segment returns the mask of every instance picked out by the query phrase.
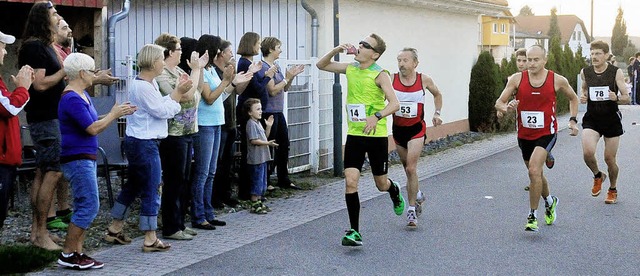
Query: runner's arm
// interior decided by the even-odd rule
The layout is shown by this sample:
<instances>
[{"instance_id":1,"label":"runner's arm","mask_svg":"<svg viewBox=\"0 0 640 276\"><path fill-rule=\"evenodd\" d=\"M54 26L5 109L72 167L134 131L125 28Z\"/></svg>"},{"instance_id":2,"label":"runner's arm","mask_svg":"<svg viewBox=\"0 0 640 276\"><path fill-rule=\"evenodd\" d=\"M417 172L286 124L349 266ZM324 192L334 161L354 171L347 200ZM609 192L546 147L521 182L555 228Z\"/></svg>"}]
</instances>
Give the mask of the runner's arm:
<instances>
[{"instance_id":1,"label":"runner's arm","mask_svg":"<svg viewBox=\"0 0 640 276\"><path fill-rule=\"evenodd\" d=\"M434 126L442 124L442 120L440 118L440 113L442 106L442 95L438 88L430 77L422 73L422 86L428 90L433 96L435 110L432 122Z\"/></svg>"},{"instance_id":2,"label":"runner's arm","mask_svg":"<svg viewBox=\"0 0 640 276\"><path fill-rule=\"evenodd\" d=\"M389 116L399 110L399 102L396 95L391 82L390 77L387 71L383 71L377 76L375 81L378 86L382 89L385 95L386 99L388 103L385 108L379 111L383 117Z\"/></svg>"},{"instance_id":3,"label":"runner's arm","mask_svg":"<svg viewBox=\"0 0 640 276\"><path fill-rule=\"evenodd\" d=\"M336 73L346 73L346 69L349 63L342 63L330 60L336 55L348 48L344 45L339 45L330 51L321 58L320 58L316 64L317 68L321 70Z\"/></svg>"},{"instance_id":4,"label":"runner's arm","mask_svg":"<svg viewBox=\"0 0 640 276\"><path fill-rule=\"evenodd\" d=\"M631 103L630 102L630 94L624 80L624 75L622 70L618 69L616 73L616 78L615 76L616 84L620 93L620 96L617 96L617 100L616 102L623 105Z\"/></svg>"},{"instance_id":5,"label":"runner's arm","mask_svg":"<svg viewBox=\"0 0 640 276\"><path fill-rule=\"evenodd\" d=\"M517 92L518 86L520 82L522 77L522 73L516 73L511 76L508 80L506 85L498 99L496 101L495 108L497 112L496 114L499 118L509 111L509 107L515 108L515 106L509 106L509 98Z\"/></svg>"}]
</instances>

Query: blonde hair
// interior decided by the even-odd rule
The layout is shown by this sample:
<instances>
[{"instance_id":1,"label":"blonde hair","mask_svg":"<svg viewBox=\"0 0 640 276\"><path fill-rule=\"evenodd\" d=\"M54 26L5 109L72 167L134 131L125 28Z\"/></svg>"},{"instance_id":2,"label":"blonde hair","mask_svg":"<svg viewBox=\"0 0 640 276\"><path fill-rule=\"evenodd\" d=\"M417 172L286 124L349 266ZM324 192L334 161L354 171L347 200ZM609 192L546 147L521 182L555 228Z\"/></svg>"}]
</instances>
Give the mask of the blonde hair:
<instances>
[{"instance_id":1,"label":"blonde hair","mask_svg":"<svg viewBox=\"0 0 640 276\"><path fill-rule=\"evenodd\" d=\"M67 56L63 63L64 70L70 81L78 78L80 71L91 71L95 70L95 63L94 59L87 55L83 53L72 53L68 56Z\"/></svg>"},{"instance_id":2,"label":"blonde hair","mask_svg":"<svg viewBox=\"0 0 640 276\"><path fill-rule=\"evenodd\" d=\"M164 60L164 52L165 48L161 46L153 44L147 44L143 46L138 54L137 61L137 66L142 70L153 70L154 62L158 60Z\"/></svg>"}]
</instances>

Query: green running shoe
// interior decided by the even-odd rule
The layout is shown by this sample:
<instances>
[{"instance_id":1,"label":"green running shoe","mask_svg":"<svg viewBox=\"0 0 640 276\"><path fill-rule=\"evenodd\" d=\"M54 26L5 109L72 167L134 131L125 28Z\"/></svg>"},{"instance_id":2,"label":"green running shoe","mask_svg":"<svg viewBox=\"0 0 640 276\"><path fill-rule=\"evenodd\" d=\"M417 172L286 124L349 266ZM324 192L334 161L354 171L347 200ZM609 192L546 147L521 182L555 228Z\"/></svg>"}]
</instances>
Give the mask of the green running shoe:
<instances>
[{"instance_id":1,"label":"green running shoe","mask_svg":"<svg viewBox=\"0 0 640 276\"><path fill-rule=\"evenodd\" d=\"M532 214L530 214L527 220L527 225L526 223L525 231L530 231L537 232L538 230L538 222L536 217Z\"/></svg>"},{"instance_id":2,"label":"green running shoe","mask_svg":"<svg viewBox=\"0 0 640 276\"><path fill-rule=\"evenodd\" d=\"M398 192L398 198L392 199L393 204L393 208L396 215L399 216L403 214L405 206L405 201L401 193L401 192L400 188L396 182L389 178L390 183L393 185L397 188Z\"/></svg>"},{"instance_id":3,"label":"green running shoe","mask_svg":"<svg viewBox=\"0 0 640 276\"><path fill-rule=\"evenodd\" d=\"M551 196L553 201L551 205L552 206L546 206L545 215L545 220L547 225L552 225L555 221L557 217L556 212L557 205L559 200L556 196Z\"/></svg>"},{"instance_id":4,"label":"green running shoe","mask_svg":"<svg viewBox=\"0 0 640 276\"><path fill-rule=\"evenodd\" d=\"M50 230L67 230L68 228L68 224L64 223L59 217L56 217L54 220L47 222L47 229Z\"/></svg>"},{"instance_id":5,"label":"green running shoe","mask_svg":"<svg viewBox=\"0 0 640 276\"><path fill-rule=\"evenodd\" d=\"M362 246L362 240L361 236L358 232L353 229L348 229L350 230L347 230L345 235L342 239L342 245L345 246Z\"/></svg>"}]
</instances>

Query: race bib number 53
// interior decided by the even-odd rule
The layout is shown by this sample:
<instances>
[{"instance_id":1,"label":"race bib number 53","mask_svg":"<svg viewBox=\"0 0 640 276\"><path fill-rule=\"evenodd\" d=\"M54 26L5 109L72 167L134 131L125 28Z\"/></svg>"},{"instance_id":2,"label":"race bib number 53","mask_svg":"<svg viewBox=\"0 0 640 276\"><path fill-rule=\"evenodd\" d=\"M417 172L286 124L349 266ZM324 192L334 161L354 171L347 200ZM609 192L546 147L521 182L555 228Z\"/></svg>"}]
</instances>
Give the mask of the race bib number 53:
<instances>
[{"instance_id":1,"label":"race bib number 53","mask_svg":"<svg viewBox=\"0 0 640 276\"><path fill-rule=\"evenodd\" d=\"M527 128L538 129L543 128L544 126L544 112L536 111L521 111L521 120L523 127Z\"/></svg>"},{"instance_id":2,"label":"race bib number 53","mask_svg":"<svg viewBox=\"0 0 640 276\"><path fill-rule=\"evenodd\" d=\"M595 87L589 87L589 98L593 101L608 101L609 99L609 87L607 86L599 86Z\"/></svg>"},{"instance_id":3,"label":"race bib number 53","mask_svg":"<svg viewBox=\"0 0 640 276\"><path fill-rule=\"evenodd\" d=\"M406 118L413 118L417 117L417 113L418 107L417 103L413 102L400 102L400 106L399 110L395 113L396 116Z\"/></svg>"},{"instance_id":4,"label":"race bib number 53","mask_svg":"<svg viewBox=\"0 0 640 276\"><path fill-rule=\"evenodd\" d=\"M366 117L365 106L364 104L348 104L347 107L347 112L348 120L352 122L359 122L366 121Z\"/></svg>"}]
</instances>

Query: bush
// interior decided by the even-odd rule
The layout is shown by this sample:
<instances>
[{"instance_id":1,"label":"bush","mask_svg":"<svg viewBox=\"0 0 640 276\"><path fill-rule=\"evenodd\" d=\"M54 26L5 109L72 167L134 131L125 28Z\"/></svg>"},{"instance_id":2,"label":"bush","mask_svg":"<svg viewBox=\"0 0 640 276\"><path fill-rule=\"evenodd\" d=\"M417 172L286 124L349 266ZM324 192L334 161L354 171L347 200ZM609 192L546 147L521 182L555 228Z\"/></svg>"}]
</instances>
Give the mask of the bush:
<instances>
[{"instance_id":1,"label":"bush","mask_svg":"<svg viewBox=\"0 0 640 276\"><path fill-rule=\"evenodd\" d=\"M0 246L0 274L7 274L24 273L41 270L57 259L60 251L49 251L35 246L15 245L10 246Z\"/></svg>"},{"instance_id":2,"label":"bush","mask_svg":"<svg viewBox=\"0 0 640 276\"><path fill-rule=\"evenodd\" d=\"M494 105L503 87L503 82L500 78L500 73L498 65L494 63L494 59L489 52L484 51L479 55L477 63L473 67L471 72L469 88L469 99L468 104L470 129L473 131L490 132L494 131L496 127L495 112Z\"/></svg>"}]
</instances>

